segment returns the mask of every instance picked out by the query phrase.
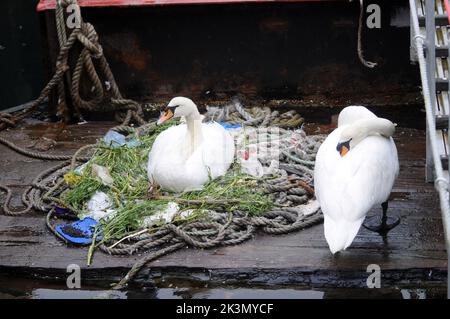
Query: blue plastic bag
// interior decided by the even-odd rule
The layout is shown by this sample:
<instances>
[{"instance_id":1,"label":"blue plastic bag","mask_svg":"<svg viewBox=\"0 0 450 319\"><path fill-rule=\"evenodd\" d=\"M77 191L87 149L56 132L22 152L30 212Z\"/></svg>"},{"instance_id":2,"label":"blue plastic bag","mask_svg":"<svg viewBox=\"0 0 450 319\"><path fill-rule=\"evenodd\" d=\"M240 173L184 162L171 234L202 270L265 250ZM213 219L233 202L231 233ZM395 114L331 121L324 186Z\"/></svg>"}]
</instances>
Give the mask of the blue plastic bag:
<instances>
[{"instance_id":1,"label":"blue plastic bag","mask_svg":"<svg viewBox=\"0 0 450 319\"><path fill-rule=\"evenodd\" d=\"M91 244L94 235L95 229L99 223L97 221L89 217L72 223L66 224L60 224L55 227L56 232L59 234L70 243L84 245ZM99 240L104 236L98 235L95 240ZM97 228L97 232L99 231Z\"/></svg>"},{"instance_id":2,"label":"blue plastic bag","mask_svg":"<svg viewBox=\"0 0 450 319\"><path fill-rule=\"evenodd\" d=\"M238 123L239 124L235 124L233 125L223 122L218 122L218 124L219 124L225 128L226 129L233 129L240 128L242 125Z\"/></svg>"},{"instance_id":3,"label":"blue plastic bag","mask_svg":"<svg viewBox=\"0 0 450 319\"><path fill-rule=\"evenodd\" d=\"M103 139L106 145L107 145L114 148L126 145L126 146L131 147L136 147L142 145L142 143L133 138L132 139L128 139L123 135L113 130L109 130L106 134Z\"/></svg>"}]
</instances>

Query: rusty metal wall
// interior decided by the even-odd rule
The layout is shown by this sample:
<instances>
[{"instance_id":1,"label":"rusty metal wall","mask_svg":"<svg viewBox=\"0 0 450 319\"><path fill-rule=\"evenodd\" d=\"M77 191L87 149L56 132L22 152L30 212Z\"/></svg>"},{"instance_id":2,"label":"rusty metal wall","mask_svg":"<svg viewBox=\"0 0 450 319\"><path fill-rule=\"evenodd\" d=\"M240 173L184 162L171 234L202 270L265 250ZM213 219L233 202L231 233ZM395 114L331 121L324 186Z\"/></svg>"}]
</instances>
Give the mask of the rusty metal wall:
<instances>
[{"instance_id":1,"label":"rusty metal wall","mask_svg":"<svg viewBox=\"0 0 450 319\"><path fill-rule=\"evenodd\" d=\"M370 1L380 3L382 11L382 29L363 29L363 46L367 59L378 62L379 67L372 69L365 68L358 60L356 52L359 3L335 2L255 4L165 7L117 8L83 8L82 13L85 20L94 24L101 38L101 42L121 90L128 97L150 101L166 101L176 95L190 96L200 102L225 100L238 93L257 103L262 99L274 101L285 101L305 107L331 107L356 104L397 106L411 104L417 109L421 102L417 69L409 63L409 25L400 26L392 20L407 5L407 1ZM48 56L54 60L56 40L52 10L40 13L47 27L45 36L48 40Z\"/></svg>"},{"instance_id":2,"label":"rusty metal wall","mask_svg":"<svg viewBox=\"0 0 450 319\"><path fill-rule=\"evenodd\" d=\"M21 104L33 99L38 95L44 84L43 73L44 67L41 46L38 16L35 10L38 0L4 0L0 2L0 110Z\"/></svg>"}]
</instances>

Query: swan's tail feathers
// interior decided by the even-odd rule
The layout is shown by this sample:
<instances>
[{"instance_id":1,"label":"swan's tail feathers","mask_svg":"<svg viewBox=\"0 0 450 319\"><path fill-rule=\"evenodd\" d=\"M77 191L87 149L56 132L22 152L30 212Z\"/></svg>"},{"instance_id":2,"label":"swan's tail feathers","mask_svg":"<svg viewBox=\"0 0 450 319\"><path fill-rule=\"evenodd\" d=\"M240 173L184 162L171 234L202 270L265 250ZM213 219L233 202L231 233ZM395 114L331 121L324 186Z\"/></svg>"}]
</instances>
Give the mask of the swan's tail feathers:
<instances>
[{"instance_id":1,"label":"swan's tail feathers","mask_svg":"<svg viewBox=\"0 0 450 319\"><path fill-rule=\"evenodd\" d=\"M329 246L331 252L334 254L345 249L350 246L357 234L359 230L364 219L359 220L355 221L344 221L346 220L335 221L331 218L325 215L324 224L324 231L326 240Z\"/></svg>"}]
</instances>

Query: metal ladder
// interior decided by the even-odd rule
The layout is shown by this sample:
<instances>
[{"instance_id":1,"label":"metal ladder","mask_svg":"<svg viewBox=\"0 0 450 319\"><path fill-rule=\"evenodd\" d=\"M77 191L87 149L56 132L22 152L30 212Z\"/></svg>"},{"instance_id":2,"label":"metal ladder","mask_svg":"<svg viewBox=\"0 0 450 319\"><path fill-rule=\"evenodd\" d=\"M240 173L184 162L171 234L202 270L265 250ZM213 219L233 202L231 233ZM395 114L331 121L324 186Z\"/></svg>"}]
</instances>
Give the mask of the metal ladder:
<instances>
[{"instance_id":1,"label":"metal ladder","mask_svg":"<svg viewBox=\"0 0 450 319\"><path fill-rule=\"evenodd\" d=\"M419 63L426 114L427 138L426 179L430 182L434 181L436 189L439 194L442 217L446 242L448 261L447 296L450 300L450 211L449 184L449 130L450 124L449 120L450 108L449 94L450 82L449 70L450 60L449 32L450 28L449 18L445 9L445 0L409 0L410 4L411 22L411 59Z\"/></svg>"}]
</instances>

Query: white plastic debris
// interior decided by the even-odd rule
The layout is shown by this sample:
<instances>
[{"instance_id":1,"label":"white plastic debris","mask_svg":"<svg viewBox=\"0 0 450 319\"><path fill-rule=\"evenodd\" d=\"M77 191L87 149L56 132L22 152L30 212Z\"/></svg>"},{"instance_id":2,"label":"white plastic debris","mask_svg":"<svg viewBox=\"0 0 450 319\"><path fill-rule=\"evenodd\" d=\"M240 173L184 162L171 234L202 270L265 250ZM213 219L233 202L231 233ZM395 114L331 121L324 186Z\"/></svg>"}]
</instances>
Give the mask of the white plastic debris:
<instances>
[{"instance_id":1,"label":"white plastic debris","mask_svg":"<svg viewBox=\"0 0 450 319\"><path fill-rule=\"evenodd\" d=\"M193 209L183 210L178 216L182 219L185 219L191 216L194 212L194 210Z\"/></svg>"},{"instance_id":2,"label":"white plastic debris","mask_svg":"<svg viewBox=\"0 0 450 319\"><path fill-rule=\"evenodd\" d=\"M237 158L243 172L252 176L258 177L262 177L264 174L263 166L258 159L256 146L251 146L244 150L239 150L238 153Z\"/></svg>"},{"instance_id":3,"label":"white plastic debris","mask_svg":"<svg viewBox=\"0 0 450 319\"><path fill-rule=\"evenodd\" d=\"M115 214L117 210L110 208L113 206L113 202L111 198L105 193L100 191L96 191L93 195L87 204L87 212L81 217L84 218L89 217L94 219L99 222L101 219L108 219L112 218Z\"/></svg>"},{"instance_id":4,"label":"white plastic debris","mask_svg":"<svg viewBox=\"0 0 450 319\"><path fill-rule=\"evenodd\" d=\"M172 222L175 216L178 212L179 210L179 206L177 203L173 202L169 202L166 207L165 210L158 212L150 216L145 217L142 222L142 226L144 227L148 227L153 225L157 225L163 223L168 223Z\"/></svg>"},{"instance_id":5,"label":"white plastic debris","mask_svg":"<svg viewBox=\"0 0 450 319\"><path fill-rule=\"evenodd\" d=\"M320 207L319 202L316 200L309 200L306 205L303 205L299 206L304 216L307 216L312 214L318 211Z\"/></svg>"},{"instance_id":6,"label":"white plastic debris","mask_svg":"<svg viewBox=\"0 0 450 319\"><path fill-rule=\"evenodd\" d=\"M113 180L109 172L108 168L95 164L93 164L92 167L92 174L94 177L98 177L104 185L109 186L110 186L113 184Z\"/></svg>"},{"instance_id":7,"label":"white plastic debris","mask_svg":"<svg viewBox=\"0 0 450 319\"><path fill-rule=\"evenodd\" d=\"M274 160L271 160L269 167L265 167L263 166L264 175L269 175L276 174L279 169L279 161L272 159Z\"/></svg>"},{"instance_id":8,"label":"white plastic debris","mask_svg":"<svg viewBox=\"0 0 450 319\"><path fill-rule=\"evenodd\" d=\"M113 203L112 201L107 194L101 191L96 191L88 202L87 205L87 209L90 211L98 211L105 210L111 207Z\"/></svg>"},{"instance_id":9,"label":"white plastic debris","mask_svg":"<svg viewBox=\"0 0 450 319\"><path fill-rule=\"evenodd\" d=\"M256 159L252 160L248 160L240 159L239 162L241 166L242 171L247 174L256 177L262 177L264 174L264 170L262 164Z\"/></svg>"}]
</instances>

